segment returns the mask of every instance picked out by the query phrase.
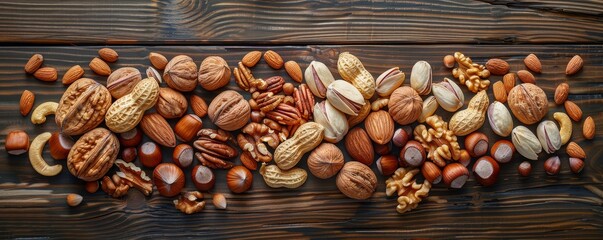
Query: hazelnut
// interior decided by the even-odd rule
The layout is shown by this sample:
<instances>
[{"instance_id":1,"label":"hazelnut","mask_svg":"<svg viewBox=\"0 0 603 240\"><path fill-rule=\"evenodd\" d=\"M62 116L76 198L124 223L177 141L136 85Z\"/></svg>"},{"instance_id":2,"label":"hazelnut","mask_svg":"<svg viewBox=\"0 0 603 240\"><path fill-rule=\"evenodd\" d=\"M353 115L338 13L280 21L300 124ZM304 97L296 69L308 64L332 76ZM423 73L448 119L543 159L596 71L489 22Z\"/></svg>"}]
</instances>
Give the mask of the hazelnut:
<instances>
[{"instance_id":1,"label":"hazelnut","mask_svg":"<svg viewBox=\"0 0 603 240\"><path fill-rule=\"evenodd\" d=\"M469 172L468 170L463 164L459 163L450 163L444 168L442 176L443 176L443 180L444 182L448 187L458 189L463 187L465 183L469 176Z\"/></svg>"},{"instance_id":2,"label":"hazelnut","mask_svg":"<svg viewBox=\"0 0 603 240\"><path fill-rule=\"evenodd\" d=\"M417 92L412 88L407 86L403 86L396 89L391 95L389 100L388 105L389 112L392 117L398 124L405 125L409 124L417 120L421 114L423 102L421 98Z\"/></svg>"},{"instance_id":3,"label":"hazelnut","mask_svg":"<svg viewBox=\"0 0 603 240\"><path fill-rule=\"evenodd\" d=\"M197 115L193 114L188 114L181 118L174 127L174 131L176 135L179 139L183 141L188 142L192 141L196 136L197 132L202 129L203 125L202 121Z\"/></svg>"},{"instance_id":4,"label":"hazelnut","mask_svg":"<svg viewBox=\"0 0 603 240\"><path fill-rule=\"evenodd\" d=\"M87 183L86 181L85 187L86 191L90 193L94 193L98 191L99 187L99 182L97 181L88 181Z\"/></svg>"},{"instance_id":5,"label":"hazelnut","mask_svg":"<svg viewBox=\"0 0 603 240\"><path fill-rule=\"evenodd\" d=\"M5 150L9 153L7 154L15 155L19 155L24 153L28 151L30 143L29 141L29 137L26 132L25 132L21 130L16 130L8 133L5 142Z\"/></svg>"},{"instance_id":6,"label":"hazelnut","mask_svg":"<svg viewBox=\"0 0 603 240\"><path fill-rule=\"evenodd\" d=\"M263 120L265 116L265 114L260 111L259 111L253 110L255 111L251 111L251 115L250 119L252 122L261 123L262 123Z\"/></svg>"},{"instance_id":7,"label":"hazelnut","mask_svg":"<svg viewBox=\"0 0 603 240\"><path fill-rule=\"evenodd\" d=\"M370 198L375 190L377 185L377 180L376 176L371 169L367 166L359 162L355 161L351 161L346 163L339 173L336 180L336 184L338 189L345 195L350 198L355 199L361 200Z\"/></svg>"},{"instance_id":8,"label":"hazelnut","mask_svg":"<svg viewBox=\"0 0 603 240\"><path fill-rule=\"evenodd\" d=\"M76 194L71 193L66 196L66 201L69 206L74 207L78 206L82 201L83 199L82 195Z\"/></svg>"},{"instance_id":9,"label":"hazelnut","mask_svg":"<svg viewBox=\"0 0 603 240\"><path fill-rule=\"evenodd\" d=\"M398 158L393 155L384 155L379 158L376 163L378 169L380 173L384 176L388 176L393 174L399 166L398 163Z\"/></svg>"},{"instance_id":10,"label":"hazelnut","mask_svg":"<svg viewBox=\"0 0 603 240\"><path fill-rule=\"evenodd\" d=\"M584 167L584 162L582 159L570 157L569 159L569 163L571 171L576 174L580 173Z\"/></svg>"},{"instance_id":11,"label":"hazelnut","mask_svg":"<svg viewBox=\"0 0 603 240\"><path fill-rule=\"evenodd\" d=\"M232 192L237 193L241 193L247 191L252 185L253 180L253 176L250 171L246 168L242 166L235 166L228 171L226 178L228 187Z\"/></svg>"},{"instance_id":12,"label":"hazelnut","mask_svg":"<svg viewBox=\"0 0 603 240\"><path fill-rule=\"evenodd\" d=\"M443 59L443 63L446 68L453 68L455 65L455 60L454 56L450 55L446 55Z\"/></svg>"},{"instance_id":13,"label":"hazelnut","mask_svg":"<svg viewBox=\"0 0 603 240\"><path fill-rule=\"evenodd\" d=\"M335 145L330 143L323 143L311 152L307 160L307 164L310 171L313 175L321 179L326 179L331 177L337 174L344 164L344 158L343 154L339 148Z\"/></svg>"},{"instance_id":14,"label":"hazelnut","mask_svg":"<svg viewBox=\"0 0 603 240\"><path fill-rule=\"evenodd\" d=\"M209 117L214 124L226 131L233 131L241 128L249 122L251 109L247 101L243 97L242 95L235 91L228 90L221 93L213 99L208 108L208 113Z\"/></svg>"},{"instance_id":15,"label":"hazelnut","mask_svg":"<svg viewBox=\"0 0 603 240\"><path fill-rule=\"evenodd\" d=\"M146 142L139 147L138 152L138 156L140 161L143 166L151 168L156 166L161 163L162 159L162 154L160 149L158 145L153 142Z\"/></svg>"},{"instance_id":16,"label":"hazelnut","mask_svg":"<svg viewBox=\"0 0 603 240\"><path fill-rule=\"evenodd\" d=\"M204 99L196 95L191 95L190 100L189 99L191 108L196 115L201 118L205 116L207 113L207 111L208 107Z\"/></svg>"},{"instance_id":17,"label":"hazelnut","mask_svg":"<svg viewBox=\"0 0 603 240\"><path fill-rule=\"evenodd\" d=\"M487 153L489 145L488 141L488 137L484 134L480 132L474 132L465 138L465 147L471 157L478 157L482 156Z\"/></svg>"},{"instance_id":18,"label":"hazelnut","mask_svg":"<svg viewBox=\"0 0 603 240\"><path fill-rule=\"evenodd\" d=\"M183 92L188 92L194 90L198 82L197 76L198 76L197 70L197 66L194 62L193 59L188 56L182 55L178 55L170 60L166 66L163 74L163 78L169 87L176 90Z\"/></svg>"},{"instance_id":19,"label":"hazelnut","mask_svg":"<svg viewBox=\"0 0 603 240\"><path fill-rule=\"evenodd\" d=\"M407 143L404 147L400 152L399 157L401 164L406 166L417 167L421 166L424 162L426 158L426 154L424 149L422 145L418 142L414 140L412 140L407 142Z\"/></svg>"},{"instance_id":20,"label":"hazelnut","mask_svg":"<svg viewBox=\"0 0 603 240\"><path fill-rule=\"evenodd\" d=\"M218 56L209 56L202 61L199 68L198 77L198 82L200 86L206 90L211 91L215 90L224 86L228 84L230 80L231 75L231 71L226 61L222 58Z\"/></svg>"},{"instance_id":21,"label":"hazelnut","mask_svg":"<svg viewBox=\"0 0 603 240\"><path fill-rule=\"evenodd\" d=\"M498 140L492 147L490 153L493 158L500 163L505 163L510 162L515 151L515 148L511 141L505 140Z\"/></svg>"},{"instance_id":22,"label":"hazelnut","mask_svg":"<svg viewBox=\"0 0 603 240\"><path fill-rule=\"evenodd\" d=\"M530 162L526 161L523 161L518 167L518 173L522 176L526 177L530 175L532 168Z\"/></svg>"},{"instance_id":23,"label":"hazelnut","mask_svg":"<svg viewBox=\"0 0 603 240\"><path fill-rule=\"evenodd\" d=\"M549 158L544 162L544 168L545 172L549 175L557 175L560 171L560 164L561 166L560 158L557 156L553 156Z\"/></svg>"},{"instance_id":24,"label":"hazelnut","mask_svg":"<svg viewBox=\"0 0 603 240\"><path fill-rule=\"evenodd\" d=\"M127 147L122 150L121 155L122 160L129 163L135 160L137 156L137 149L134 147Z\"/></svg>"},{"instance_id":25,"label":"hazelnut","mask_svg":"<svg viewBox=\"0 0 603 240\"><path fill-rule=\"evenodd\" d=\"M185 181L184 174L180 168L174 164L170 163L161 163L154 169L153 174L153 181L160 195L167 197L172 197L178 195L181 191L185 185Z\"/></svg>"},{"instance_id":26,"label":"hazelnut","mask_svg":"<svg viewBox=\"0 0 603 240\"><path fill-rule=\"evenodd\" d=\"M167 119L171 119L176 118L183 116L186 112L188 105L187 101L183 94L170 88L159 88L159 94L155 108L157 112L162 116Z\"/></svg>"},{"instance_id":27,"label":"hazelnut","mask_svg":"<svg viewBox=\"0 0 603 240\"><path fill-rule=\"evenodd\" d=\"M193 168L192 173L192 180L196 188L201 191L208 191L210 190L214 187L215 183L215 176L212 170L209 168L205 166L201 165L197 165Z\"/></svg>"},{"instance_id":28,"label":"hazelnut","mask_svg":"<svg viewBox=\"0 0 603 240\"><path fill-rule=\"evenodd\" d=\"M130 130L119 134L119 140L121 147L136 147L141 143L142 139L142 133L138 128L134 128Z\"/></svg>"},{"instance_id":29,"label":"hazelnut","mask_svg":"<svg viewBox=\"0 0 603 240\"><path fill-rule=\"evenodd\" d=\"M50 147L49 146L51 156L55 159L59 160L60 159L66 159L69 153L75 142L74 141L71 137L58 132L54 132L48 142Z\"/></svg>"},{"instance_id":30,"label":"hazelnut","mask_svg":"<svg viewBox=\"0 0 603 240\"><path fill-rule=\"evenodd\" d=\"M390 154L392 147L392 145L391 140L390 142L383 144L375 144L375 146L374 148L376 153L380 155L386 155Z\"/></svg>"},{"instance_id":31,"label":"hazelnut","mask_svg":"<svg viewBox=\"0 0 603 240\"><path fill-rule=\"evenodd\" d=\"M182 143L176 146L173 151L172 157L173 163L182 168L185 168L191 165L193 161L193 149L190 145Z\"/></svg>"},{"instance_id":32,"label":"hazelnut","mask_svg":"<svg viewBox=\"0 0 603 240\"><path fill-rule=\"evenodd\" d=\"M214 205L217 209L226 209L227 205L227 203L226 199L224 195L219 193L217 193L213 195L213 197L212 201Z\"/></svg>"},{"instance_id":33,"label":"hazelnut","mask_svg":"<svg viewBox=\"0 0 603 240\"><path fill-rule=\"evenodd\" d=\"M493 185L496 181L499 173L499 166L497 162L492 158L488 156L483 156L477 160L474 164L473 169L474 175L476 179L481 185L485 186L489 186Z\"/></svg>"},{"instance_id":34,"label":"hazelnut","mask_svg":"<svg viewBox=\"0 0 603 240\"><path fill-rule=\"evenodd\" d=\"M285 95L290 96L292 95L295 89L294 85L291 83L285 83L282 88L283 88L283 91Z\"/></svg>"},{"instance_id":35,"label":"hazelnut","mask_svg":"<svg viewBox=\"0 0 603 240\"><path fill-rule=\"evenodd\" d=\"M442 172L440 168L434 163L430 161L426 161L423 165L421 170L422 174L425 178L425 179L433 184L436 184L440 182L442 178Z\"/></svg>"},{"instance_id":36,"label":"hazelnut","mask_svg":"<svg viewBox=\"0 0 603 240\"><path fill-rule=\"evenodd\" d=\"M409 134L402 128L398 128L394 133L392 140L393 144L398 147L402 147L406 145L406 144L410 138Z\"/></svg>"}]
</instances>

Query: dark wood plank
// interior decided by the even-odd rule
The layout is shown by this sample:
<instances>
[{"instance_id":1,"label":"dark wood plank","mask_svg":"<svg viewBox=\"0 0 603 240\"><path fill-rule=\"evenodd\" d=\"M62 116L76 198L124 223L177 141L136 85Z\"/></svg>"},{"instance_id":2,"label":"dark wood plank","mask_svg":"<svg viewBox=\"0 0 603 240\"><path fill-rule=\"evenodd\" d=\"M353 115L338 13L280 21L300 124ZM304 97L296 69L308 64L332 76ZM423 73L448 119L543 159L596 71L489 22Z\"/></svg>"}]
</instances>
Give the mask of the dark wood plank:
<instances>
[{"instance_id":1,"label":"dark wood plank","mask_svg":"<svg viewBox=\"0 0 603 240\"><path fill-rule=\"evenodd\" d=\"M204 212L189 217L173 208L172 199L161 197L156 193L147 199L135 190L123 199L113 199L102 192L87 194L82 183L66 171L55 177L41 177L31 167L26 156L9 156L3 150L0 156L0 236L8 238L28 237L77 238L149 238L169 235L186 237L201 236L207 238L230 237L270 238L343 237L449 238L453 236L467 238L568 238L599 239L603 231L603 155L602 126L597 129L597 138L590 142L581 137L581 125L574 123L573 139L586 149L588 157L584 171L578 175L570 173L565 152L561 149L562 171L558 176L547 176L543 170L544 155L534 165L532 177L520 178L515 170L522 158L518 156L514 162L503 165L498 185L487 188L481 187L471 178L463 190L451 191L440 184L433 188L428 199L412 212L400 215L395 212L396 200L384 197L384 177L379 176L378 192L368 201L350 200L339 193L333 179L320 180L310 176L306 184L297 190L269 189L256 171L253 189L246 194L231 194L224 183L225 171L217 171L218 180L214 191L226 193L229 205L228 210L220 211L208 206ZM358 56L374 76L393 66L398 66L408 74L416 60L427 60L433 65L435 82L451 76L450 71L442 66L441 60L444 55L460 50L481 64L492 56L509 60L513 71L524 69L522 59L531 52L537 53L543 64L543 73L535 76L551 100L555 85L565 81L571 85L570 98L581 106L585 115L592 115L597 123L603 122L603 47L599 45L492 46L468 45L394 46L317 46L303 47L273 47L287 60L297 60L304 69L311 60L319 60L326 63L337 77L336 60L340 52L349 51ZM25 74L21 67L34 52L45 55L45 64L59 68L60 76L73 64L86 65L100 47L0 47L0 130L0 148L4 148L5 135L11 130L24 129L32 138L39 133L57 129L52 121L41 126L33 126L27 117L21 117L18 110L19 96L25 88L37 93L36 105L45 101L58 100L65 87L58 83L52 84L42 83ZM114 48L120 53L119 62L110 65L114 69L125 66L132 66L144 70L149 64L147 57L148 51L157 51L172 57L178 54L189 54L198 62L208 55L221 55L232 67L247 51L268 47L222 46L194 46L160 47L131 46ZM563 75L566 62L575 54L580 54L585 60L584 70L573 78ZM72 209L65 204L65 195L72 192L82 194L85 199L83 205ZM256 76L285 75L284 71L275 72L262 63L253 69ZM209 101L215 94L198 89L194 92ZM104 78L95 75L86 66L86 76L105 82ZM548 119L556 111L563 111L562 107L551 104ZM493 133L486 124L482 129L493 139ZM450 114L439 109L437 113L449 118ZM204 118L205 126L212 126L208 118ZM228 88L239 89L232 82ZM187 189L195 189L189 181ZM466 92L467 101L473 95ZM494 82L501 77L491 77Z\"/></svg>"},{"instance_id":2,"label":"dark wood plank","mask_svg":"<svg viewBox=\"0 0 603 240\"><path fill-rule=\"evenodd\" d=\"M219 45L225 43L242 45L257 44L321 44L422 43L599 43L603 41L603 4L598 0L582 1L490 1L476 1L472 0L452 1L442 0L423 2L382 1L364 0L342 1L331 0L317 1L240 1L236 0L220 1L174 1L166 0L152 1L136 0L127 2L114 0L104 1L82 0L55 1L26 0L24 1L0 1L0 42L10 43L131 44L198 44Z\"/></svg>"}]
</instances>

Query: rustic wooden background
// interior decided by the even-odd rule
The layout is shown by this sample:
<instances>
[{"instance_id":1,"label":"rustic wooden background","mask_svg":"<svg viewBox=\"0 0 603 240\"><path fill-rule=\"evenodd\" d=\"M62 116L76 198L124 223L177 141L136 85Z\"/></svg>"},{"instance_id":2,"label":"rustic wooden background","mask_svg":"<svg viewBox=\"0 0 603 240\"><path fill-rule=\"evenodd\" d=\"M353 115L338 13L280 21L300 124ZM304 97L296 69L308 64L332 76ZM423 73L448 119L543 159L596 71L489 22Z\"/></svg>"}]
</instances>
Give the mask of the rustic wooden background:
<instances>
[{"instance_id":1,"label":"rustic wooden background","mask_svg":"<svg viewBox=\"0 0 603 240\"><path fill-rule=\"evenodd\" d=\"M327 64L336 75L336 59L340 52L349 51L359 57L375 77L388 68L398 66L408 75L413 64L420 59L432 63L435 82L452 75L440 62L444 55L460 51L482 64L493 56L509 61L512 71L524 69L523 58L530 53L538 54L543 64L543 73L535 76L551 101L555 86L564 81L570 84L570 98L582 107L585 117L590 115L601 125L603 120L603 1L434 1L410 3L383 1L191 1L162 0L104 1L77 0L61 1L26 0L0 3L0 147L4 148L5 135L11 130L24 129L33 137L41 132L57 130L52 118L43 126L34 126L18 112L18 103L21 92L27 88L36 94L36 105L45 101L57 101L66 88L59 83L43 83L24 73L23 66L32 53L44 54L45 64L59 69L59 79L71 65L80 64L86 69L86 76L104 82L105 78L93 74L86 66L100 47L110 46L120 53L119 61L109 65L114 69L128 65L143 70L149 65L147 56L150 51L162 52L169 58L179 54L188 54L198 63L208 55L221 55L233 67L247 51L272 49L282 54L285 60L297 60L304 69L311 60L318 60ZM227 210L216 210L209 204L203 213L187 216L174 209L171 199L155 195L146 198L133 189L125 199L113 199L101 191L91 195L85 192L83 184L66 171L55 177L42 177L32 169L26 155L16 156L0 153L0 238L151 238L171 236L213 238L335 238L348 237L371 238L385 237L404 238L560 238L600 239L603 233L603 125L599 127L595 140L583 140L580 124L574 123L573 139L586 149L587 155L585 171L578 175L570 173L565 152L561 149L562 169L558 176L546 176L542 166L545 156L533 163L534 171L529 178L519 177L515 170L522 157L502 166L499 182L493 187L481 187L471 178L462 190L451 191L440 184L433 188L428 199L411 212L401 215L395 212L396 200L384 195L384 178L379 176L378 192L368 201L350 200L339 193L333 180L320 180L310 176L306 184L297 190L269 189L256 171L252 190L243 194L231 194L224 183L225 171L217 171L218 180L214 191L225 193L229 205ZM585 68L578 74L569 78L563 74L567 61L577 53L585 59ZM65 205L65 195L73 192L84 195L84 203L75 209ZM283 70L274 72L261 62L253 71L257 76L286 75ZM198 88L195 92L209 101L217 93L208 93ZM551 103L547 118L564 109ZM487 124L482 128L494 141L494 135ZM205 126L213 127L208 118L203 118ZM464 89L467 101L474 95ZM449 114L440 109L438 113L449 119ZM227 88L238 89L234 82ZM45 150L47 161L53 162Z\"/></svg>"}]
</instances>

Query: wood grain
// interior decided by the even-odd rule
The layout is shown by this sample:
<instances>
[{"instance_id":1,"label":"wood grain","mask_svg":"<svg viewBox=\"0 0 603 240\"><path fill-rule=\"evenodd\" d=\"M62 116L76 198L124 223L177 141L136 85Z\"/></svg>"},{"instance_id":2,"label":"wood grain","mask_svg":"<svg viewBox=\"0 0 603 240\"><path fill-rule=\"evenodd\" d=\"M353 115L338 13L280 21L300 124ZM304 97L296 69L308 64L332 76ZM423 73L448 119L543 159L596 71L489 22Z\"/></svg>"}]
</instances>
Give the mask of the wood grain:
<instances>
[{"instance_id":1,"label":"wood grain","mask_svg":"<svg viewBox=\"0 0 603 240\"><path fill-rule=\"evenodd\" d=\"M603 232L603 127L597 128L597 138L587 141L581 135L581 124L574 123L573 139L585 148L588 155L584 171L578 175L570 173L566 153L562 149L559 154L563 160L561 173L557 176L547 176L543 170L544 155L535 163L531 177L521 179L515 171L522 158L518 155L512 163L503 165L498 184L488 188L481 187L471 178L462 190L450 191L440 184L432 189L430 197L411 212L401 215L395 212L396 199L384 197L384 177L379 176L378 192L366 202L346 198L335 188L334 179L322 180L310 176L306 184L297 190L269 189L256 171L252 190L243 194L231 194L224 183L225 171L218 171L215 192L225 193L229 205L227 210L217 210L209 204L203 213L187 216L173 208L172 199L153 194L149 199L133 189L124 199L113 199L101 191L91 195L85 192L83 183L65 171L54 177L42 177L32 169L26 156L11 156L2 151L0 157L0 238L147 238L171 236L214 238L320 238L341 237L376 238L383 237L406 238L447 238L454 237L479 239L490 238L566 238L599 239ZM551 103L555 85L567 81L570 85L570 98L582 107L585 115L592 115L597 123L603 122L603 45L593 45L485 46L481 45L381 46L360 45L338 46L313 45L301 47L271 47L286 59L298 61L303 69L313 60L323 61L337 77L336 60L339 53L349 51L359 57L374 76L391 67L398 66L408 75L415 61L426 60L432 64L435 82L452 75L440 62L444 55L460 51L482 64L493 56L509 61L512 71L525 69L522 60L529 53L537 53L543 64L543 74L536 74L537 82L546 92ZM0 146L3 150L6 133L15 129L24 129L32 138L43 131L56 131L52 116L45 125L35 126L19 114L18 103L21 92L27 88L36 94L36 105L46 101L57 101L66 88L59 83L43 83L24 73L23 65L33 53L44 54L45 65L57 67L61 77L68 68L76 64L86 66L100 47L92 46L80 47L32 46L28 47L0 47ZM147 56L150 51L161 52L170 58L179 54L189 54L198 64L205 56L222 55L232 67L250 50L266 50L270 47L241 46L123 46L114 48L120 53L119 61L109 65L114 69L128 65L143 70L149 65ZM567 77L563 74L567 62L575 54L580 54L585 60L584 69L575 76ZM283 70L273 71L261 61L253 70L255 76L266 77L278 74L291 81ZM65 195L74 192L84 195L84 204L72 209L65 204ZM208 93L198 88L195 92L209 102L217 93ZM94 74L85 66L86 76L104 83L106 79ZM562 107L551 105L547 119L556 111L563 111ZM494 136L487 123L482 129L493 140ZM448 119L452 115L439 109L437 113ZM187 190L194 189L187 175ZM467 103L472 95L464 87ZM205 116L204 126L214 127ZM171 152L164 148L165 162ZM46 149L44 154L49 162L53 163ZM239 90L232 82L227 88ZM502 77L492 77L491 81L498 81ZM300 167L307 168L303 160Z\"/></svg>"},{"instance_id":2,"label":"wood grain","mask_svg":"<svg viewBox=\"0 0 603 240\"><path fill-rule=\"evenodd\" d=\"M318 44L421 43L425 44L448 43L601 43L603 39L603 4L598 0L580 1L518 1L468 0L454 1L442 0L414 2L363 0L339 1L335 0L307 1L290 0L282 1L203 1L197 0L117 1L72 0L62 1L24 0L24 1L0 1L0 42L52 44L199 44L216 45L227 44L238 45L261 44Z\"/></svg>"}]
</instances>

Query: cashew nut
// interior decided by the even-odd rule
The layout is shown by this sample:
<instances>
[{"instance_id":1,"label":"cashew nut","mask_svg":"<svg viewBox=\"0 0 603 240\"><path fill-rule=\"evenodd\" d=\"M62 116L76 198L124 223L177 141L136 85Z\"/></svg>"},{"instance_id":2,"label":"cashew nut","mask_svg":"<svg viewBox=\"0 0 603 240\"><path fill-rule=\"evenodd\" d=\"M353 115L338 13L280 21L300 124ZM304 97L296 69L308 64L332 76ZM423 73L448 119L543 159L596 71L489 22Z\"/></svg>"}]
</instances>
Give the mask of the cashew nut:
<instances>
[{"instance_id":1,"label":"cashew nut","mask_svg":"<svg viewBox=\"0 0 603 240\"><path fill-rule=\"evenodd\" d=\"M557 121L560 126L559 131L560 129L560 133L562 144L563 145L569 142L570 139L572 134L572 124L571 120L567 114L562 112L555 112L553 116L553 118Z\"/></svg>"},{"instance_id":2,"label":"cashew nut","mask_svg":"<svg viewBox=\"0 0 603 240\"><path fill-rule=\"evenodd\" d=\"M46 120L46 116L48 115L55 114L59 104L55 102L45 102L36 107L32 114L31 118L31 122L34 124L43 124Z\"/></svg>"},{"instance_id":3,"label":"cashew nut","mask_svg":"<svg viewBox=\"0 0 603 240\"><path fill-rule=\"evenodd\" d=\"M60 173L62 169L62 165L59 164L51 166L46 163L42 156L42 152L44 147L46 143L51 137L51 132L46 132L37 136L32 142L30 146L29 152L29 156L30 162L35 171L44 176L54 176Z\"/></svg>"}]
</instances>

